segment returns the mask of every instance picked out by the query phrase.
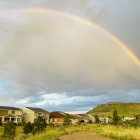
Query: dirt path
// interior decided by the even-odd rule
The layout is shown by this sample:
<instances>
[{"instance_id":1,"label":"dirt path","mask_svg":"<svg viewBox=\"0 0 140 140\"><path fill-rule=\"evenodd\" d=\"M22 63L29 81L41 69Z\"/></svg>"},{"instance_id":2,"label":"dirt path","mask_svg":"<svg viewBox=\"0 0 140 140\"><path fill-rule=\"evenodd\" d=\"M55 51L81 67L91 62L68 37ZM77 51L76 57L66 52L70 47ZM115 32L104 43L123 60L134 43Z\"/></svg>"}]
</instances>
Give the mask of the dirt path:
<instances>
[{"instance_id":1,"label":"dirt path","mask_svg":"<svg viewBox=\"0 0 140 140\"><path fill-rule=\"evenodd\" d=\"M94 132L90 131L85 131L81 132L76 132L72 134L65 135L60 137L60 140L112 140L110 138L106 138L99 135Z\"/></svg>"}]
</instances>

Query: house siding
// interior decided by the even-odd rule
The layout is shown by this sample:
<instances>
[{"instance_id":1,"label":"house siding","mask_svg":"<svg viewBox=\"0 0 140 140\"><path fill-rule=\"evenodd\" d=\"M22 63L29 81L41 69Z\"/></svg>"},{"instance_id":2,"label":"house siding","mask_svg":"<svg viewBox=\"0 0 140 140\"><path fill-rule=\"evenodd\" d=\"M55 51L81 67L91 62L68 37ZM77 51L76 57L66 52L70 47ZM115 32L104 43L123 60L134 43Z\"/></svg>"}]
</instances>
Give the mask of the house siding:
<instances>
[{"instance_id":1,"label":"house siding","mask_svg":"<svg viewBox=\"0 0 140 140\"><path fill-rule=\"evenodd\" d=\"M24 111L23 112L23 121L27 123L28 122L29 122L33 123L35 119L37 119L40 115L44 120L45 118L47 124L49 121L49 114L48 114L46 110L46 112L44 111L37 111L37 112L26 107L21 109Z\"/></svg>"},{"instance_id":2,"label":"house siding","mask_svg":"<svg viewBox=\"0 0 140 140\"><path fill-rule=\"evenodd\" d=\"M50 118L50 123L53 124L63 124L64 120L64 118Z\"/></svg>"},{"instance_id":3,"label":"house siding","mask_svg":"<svg viewBox=\"0 0 140 140\"><path fill-rule=\"evenodd\" d=\"M5 108L7 107L3 107L4 109L1 108L0 111L0 124L2 124L8 121L13 121L15 123L19 124L20 123L21 125L22 121L22 116L23 118L22 110L18 109L12 109L12 107L7 108L9 107Z\"/></svg>"},{"instance_id":4,"label":"house siding","mask_svg":"<svg viewBox=\"0 0 140 140\"><path fill-rule=\"evenodd\" d=\"M23 112L23 122L27 122L25 123L29 122L33 123L35 118L35 112L27 108L22 108Z\"/></svg>"}]
</instances>

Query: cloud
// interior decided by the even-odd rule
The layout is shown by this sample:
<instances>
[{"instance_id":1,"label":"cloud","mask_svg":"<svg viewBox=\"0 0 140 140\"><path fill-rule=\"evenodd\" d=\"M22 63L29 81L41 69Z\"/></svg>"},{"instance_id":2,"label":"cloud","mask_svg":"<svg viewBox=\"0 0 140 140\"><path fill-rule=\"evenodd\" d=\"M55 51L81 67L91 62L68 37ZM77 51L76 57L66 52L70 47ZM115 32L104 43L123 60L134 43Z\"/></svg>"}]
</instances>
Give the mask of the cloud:
<instances>
[{"instance_id":1,"label":"cloud","mask_svg":"<svg viewBox=\"0 0 140 140\"><path fill-rule=\"evenodd\" d=\"M113 100L120 100L119 98L126 101L138 101L138 96L140 80L140 67L134 63L133 59L127 54L117 42L113 41L110 37L100 30L95 27L97 26L91 27L68 16L68 17L61 14L52 12L42 13L13 12L4 10L4 11L0 13L0 75L1 82L0 95L2 104L14 104L15 100L17 105L37 105L44 108L57 109L66 110L72 111L72 109L79 110L86 110L97 104ZM104 9L101 3L96 1L93 2L89 1L84 2L79 6L79 1L75 2L68 2L64 3L58 7L50 1L45 2L43 1L38 2L32 1L30 4L25 3L21 6L18 2L13 4L15 8L32 7L36 5L42 6L42 3L49 3L49 7L56 7L68 12L74 12L85 17L87 13L90 13L88 18L96 16ZM3 101L8 98L12 101L5 102ZM93 13L91 12L92 6L95 7ZM84 4L88 10L84 11ZM8 3L2 5L8 6L11 8ZM78 8L74 11L76 4ZM99 22L105 22L99 19ZM64 107L63 103L68 106ZM65 7L69 3L71 5ZM110 7L112 3L111 4L106 7ZM128 99L125 98L127 95ZM138 91L134 90L138 89Z\"/></svg>"},{"instance_id":2,"label":"cloud","mask_svg":"<svg viewBox=\"0 0 140 140\"><path fill-rule=\"evenodd\" d=\"M73 96L69 96L69 94L67 93L52 93L50 94L46 94L39 96L32 97L34 96L29 97L16 101L16 103L15 104L19 106L23 106L23 103L26 106L35 106L45 108L51 110L49 111L55 110L72 111L73 111L75 107L76 111L86 111L98 102L98 104L101 100L103 101L102 97L103 99L104 97L104 102L107 98L106 95L94 96L81 96L77 95Z\"/></svg>"},{"instance_id":3,"label":"cloud","mask_svg":"<svg viewBox=\"0 0 140 140\"><path fill-rule=\"evenodd\" d=\"M48 0L29 0L31 1L26 0L22 1L16 0L1 0L0 3L0 10L6 10L17 9L34 7L47 8L55 9L61 11L74 14L75 15L80 16L86 19L94 22L101 25L103 27L126 43L135 53L140 59L139 38L140 29L139 26L140 20L139 9L140 1L138 0L133 1L131 0L116 0L118 1L112 0L69 0L52 0L54 1Z\"/></svg>"},{"instance_id":4,"label":"cloud","mask_svg":"<svg viewBox=\"0 0 140 140\"><path fill-rule=\"evenodd\" d=\"M139 68L124 50L114 41L107 35L103 32L99 30L95 27L91 27L83 23L55 12L51 12L43 14L39 13L27 13L21 12L17 13L13 12L11 15L10 12L7 16L13 16L20 17L13 21L13 18L8 18L9 20L5 19L5 13L1 21L1 27L2 25L5 34L1 33L1 42L2 46L0 52L1 64L1 68L2 72L1 75L14 80L19 83L21 87L26 87L26 90L35 89L37 89L33 87L43 88L49 92L81 90L82 86L85 89L94 88L128 88L139 87L140 76L139 75ZM24 22L20 22L22 15L25 19ZM4 30L6 26L8 30ZM9 22L11 20L14 22Z\"/></svg>"},{"instance_id":5,"label":"cloud","mask_svg":"<svg viewBox=\"0 0 140 140\"><path fill-rule=\"evenodd\" d=\"M97 105L109 102L118 101L128 102L137 101L139 102L139 98L140 96L139 94L140 90L111 90L109 91L102 91L102 95L93 95L93 94L85 96L81 95L72 95L69 93L55 93L39 95L32 96L19 100L15 101L15 105L22 106L31 106L41 107L50 111L56 110L57 111L61 110L62 111L74 112L73 111L79 112L83 111L85 112L94 107ZM99 90L98 92L100 92ZM127 99L126 97L127 95Z\"/></svg>"}]
</instances>

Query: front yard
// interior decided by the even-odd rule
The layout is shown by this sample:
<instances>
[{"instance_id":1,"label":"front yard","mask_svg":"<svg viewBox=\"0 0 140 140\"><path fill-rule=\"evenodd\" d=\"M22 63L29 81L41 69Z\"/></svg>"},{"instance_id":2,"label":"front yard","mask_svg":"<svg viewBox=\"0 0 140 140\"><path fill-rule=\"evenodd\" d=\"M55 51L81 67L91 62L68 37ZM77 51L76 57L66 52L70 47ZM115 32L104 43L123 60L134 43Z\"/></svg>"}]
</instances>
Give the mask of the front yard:
<instances>
[{"instance_id":1,"label":"front yard","mask_svg":"<svg viewBox=\"0 0 140 140\"><path fill-rule=\"evenodd\" d=\"M100 135L107 137L112 138L116 140L139 140L140 136L140 128L128 127L116 126L118 127L111 125L106 125L88 124L82 124L84 125L72 126L67 126L69 127L61 126L57 126L59 127L53 126L47 126L45 132L38 134L37 133L34 137L31 135L26 136L26 139L29 140L58 140L60 137L61 136L65 134L70 134L74 132L85 131L91 131L95 132ZM23 140L25 136L22 132L22 128L21 126L17 126L17 128L15 140ZM0 135L1 135L3 130L2 125L0 128Z\"/></svg>"}]
</instances>

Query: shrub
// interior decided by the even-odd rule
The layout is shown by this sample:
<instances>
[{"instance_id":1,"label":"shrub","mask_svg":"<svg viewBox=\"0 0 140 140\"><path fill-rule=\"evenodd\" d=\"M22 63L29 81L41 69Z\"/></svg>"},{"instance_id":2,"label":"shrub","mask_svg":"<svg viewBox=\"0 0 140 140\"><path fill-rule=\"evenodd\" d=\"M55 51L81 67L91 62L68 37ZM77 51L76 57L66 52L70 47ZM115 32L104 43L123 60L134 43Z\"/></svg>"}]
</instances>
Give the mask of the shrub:
<instances>
[{"instance_id":1,"label":"shrub","mask_svg":"<svg viewBox=\"0 0 140 140\"><path fill-rule=\"evenodd\" d=\"M71 121L68 115L65 115L63 125L66 126L70 125L71 123Z\"/></svg>"},{"instance_id":2,"label":"shrub","mask_svg":"<svg viewBox=\"0 0 140 140\"><path fill-rule=\"evenodd\" d=\"M30 123L32 122L29 122L25 124L23 128L23 132L24 134L33 133L33 128L34 130L33 124Z\"/></svg>"},{"instance_id":3,"label":"shrub","mask_svg":"<svg viewBox=\"0 0 140 140\"><path fill-rule=\"evenodd\" d=\"M7 122L4 124L4 126L3 137L8 139L9 140L13 140L16 134L16 128L15 124L11 121Z\"/></svg>"},{"instance_id":4,"label":"shrub","mask_svg":"<svg viewBox=\"0 0 140 140\"><path fill-rule=\"evenodd\" d=\"M45 131L45 129L47 125L46 120L45 122L45 118L44 120L40 115L34 122L33 126L34 128L34 133L39 132Z\"/></svg>"},{"instance_id":5,"label":"shrub","mask_svg":"<svg viewBox=\"0 0 140 140\"><path fill-rule=\"evenodd\" d=\"M134 120L128 120L123 122L122 125L126 127L130 127L128 126L135 127L140 127L140 120L138 119Z\"/></svg>"},{"instance_id":6,"label":"shrub","mask_svg":"<svg viewBox=\"0 0 140 140\"><path fill-rule=\"evenodd\" d=\"M95 115L95 123L98 123L96 124L100 123L100 121L98 115Z\"/></svg>"},{"instance_id":7,"label":"shrub","mask_svg":"<svg viewBox=\"0 0 140 140\"><path fill-rule=\"evenodd\" d=\"M115 125L117 125L121 120L119 116L118 115L117 110L114 110L113 114L113 118L112 123Z\"/></svg>"}]
</instances>

